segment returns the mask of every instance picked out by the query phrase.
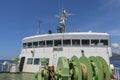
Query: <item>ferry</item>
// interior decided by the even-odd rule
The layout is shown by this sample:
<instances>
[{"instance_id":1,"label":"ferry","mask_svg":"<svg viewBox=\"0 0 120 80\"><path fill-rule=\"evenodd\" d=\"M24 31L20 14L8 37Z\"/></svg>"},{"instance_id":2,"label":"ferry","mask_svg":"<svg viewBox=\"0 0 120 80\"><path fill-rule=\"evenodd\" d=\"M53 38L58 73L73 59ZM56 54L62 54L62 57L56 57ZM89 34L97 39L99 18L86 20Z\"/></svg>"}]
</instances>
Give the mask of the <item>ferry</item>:
<instances>
[{"instance_id":1,"label":"ferry","mask_svg":"<svg viewBox=\"0 0 120 80\"><path fill-rule=\"evenodd\" d=\"M114 68L115 67L111 64L110 63L110 59L108 59L112 56L110 36L108 33L101 33L89 31L87 32L79 32L81 31L73 32L66 32L66 25L65 25L67 18L70 14L67 13L65 9L62 9L61 15L60 15L56 17L60 19L59 25L60 24L58 28L57 26L57 32L59 33L53 33L50 31L46 34L40 34L28 37L23 38L22 41L22 47L18 62L14 66L10 67L13 69L8 69L12 72L31 73L35 73L35 76L36 80L112 80L111 76L114 76L112 71Z\"/></svg>"}]
</instances>

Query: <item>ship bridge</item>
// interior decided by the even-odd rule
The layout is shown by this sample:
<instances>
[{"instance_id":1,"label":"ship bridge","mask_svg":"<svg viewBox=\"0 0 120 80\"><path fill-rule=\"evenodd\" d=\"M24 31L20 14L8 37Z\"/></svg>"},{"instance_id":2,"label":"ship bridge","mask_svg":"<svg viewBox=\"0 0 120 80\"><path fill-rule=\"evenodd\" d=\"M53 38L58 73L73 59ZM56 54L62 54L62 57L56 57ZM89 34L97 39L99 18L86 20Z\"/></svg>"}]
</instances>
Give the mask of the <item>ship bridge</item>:
<instances>
[{"instance_id":1,"label":"ship bridge","mask_svg":"<svg viewBox=\"0 0 120 80\"><path fill-rule=\"evenodd\" d=\"M109 34L105 33L101 33L87 32L74 32L72 33L62 33L50 34L38 35L24 38L22 41L23 45L23 48L38 47L42 46L47 47L62 46L68 45L70 46L74 45L75 46L74 44L76 43L77 46L110 46L109 39Z\"/></svg>"}]
</instances>

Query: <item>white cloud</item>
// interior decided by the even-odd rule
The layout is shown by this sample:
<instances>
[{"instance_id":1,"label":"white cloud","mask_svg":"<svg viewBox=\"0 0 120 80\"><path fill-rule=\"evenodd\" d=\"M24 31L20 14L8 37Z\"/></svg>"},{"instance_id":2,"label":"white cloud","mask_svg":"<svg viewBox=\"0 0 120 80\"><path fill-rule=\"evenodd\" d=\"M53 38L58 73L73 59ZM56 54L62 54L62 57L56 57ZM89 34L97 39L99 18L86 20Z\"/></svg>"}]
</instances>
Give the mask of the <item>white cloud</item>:
<instances>
[{"instance_id":1,"label":"white cloud","mask_svg":"<svg viewBox=\"0 0 120 80\"><path fill-rule=\"evenodd\" d=\"M112 52L118 54L120 54L120 44L116 43L112 43Z\"/></svg>"},{"instance_id":2,"label":"white cloud","mask_svg":"<svg viewBox=\"0 0 120 80\"><path fill-rule=\"evenodd\" d=\"M120 7L120 0L100 0L101 5L100 10L102 10L108 8L112 8L117 7L115 8Z\"/></svg>"},{"instance_id":3,"label":"white cloud","mask_svg":"<svg viewBox=\"0 0 120 80\"><path fill-rule=\"evenodd\" d=\"M117 43L112 43L112 47L115 48L120 48L120 45Z\"/></svg>"},{"instance_id":4,"label":"white cloud","mask_svg":"<svg viewBox=\"0 0 120 80\"><path fill-rule=\"evenodd\" d=\"M115 29L110 31L109 32L111 36L120 36L120 30L119 29Z\"/></svg>"}]
</instances>

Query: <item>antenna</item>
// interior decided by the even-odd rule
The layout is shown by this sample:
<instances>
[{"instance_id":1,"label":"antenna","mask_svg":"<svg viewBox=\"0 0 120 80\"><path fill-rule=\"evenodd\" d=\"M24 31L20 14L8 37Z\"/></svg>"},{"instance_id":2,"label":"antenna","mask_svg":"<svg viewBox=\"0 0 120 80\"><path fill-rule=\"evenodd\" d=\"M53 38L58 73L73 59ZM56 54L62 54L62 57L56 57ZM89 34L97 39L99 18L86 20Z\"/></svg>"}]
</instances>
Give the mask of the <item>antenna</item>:
<instances>
[{"instance_id":1,"label":"antenna","mask_svg":"<svg viewBox=\"0 0 120 80\"><path fill-rule=\"evenodd\" d=\"M62 11L61 15L56 15L56 17L60 19L60 23L59 21L60 25L60 26L56 29L60 31L57 32L63 33L67 31L66 30L65 24L68 16L74 15L75 14L67 13L65 9L62 9Z\"/></svg>"},{"instance_id":2,"label":"antenna","mask_svg":"<svg viewBox=\"0 0 120 80\"><path fill-rule=\"evenodd\" d=\"M42 21L39 19L37 20L38 24L38 28L36 34L37 35L39 35L41 32L40 28L41 28Z\"/></svg>"}]
</instances>

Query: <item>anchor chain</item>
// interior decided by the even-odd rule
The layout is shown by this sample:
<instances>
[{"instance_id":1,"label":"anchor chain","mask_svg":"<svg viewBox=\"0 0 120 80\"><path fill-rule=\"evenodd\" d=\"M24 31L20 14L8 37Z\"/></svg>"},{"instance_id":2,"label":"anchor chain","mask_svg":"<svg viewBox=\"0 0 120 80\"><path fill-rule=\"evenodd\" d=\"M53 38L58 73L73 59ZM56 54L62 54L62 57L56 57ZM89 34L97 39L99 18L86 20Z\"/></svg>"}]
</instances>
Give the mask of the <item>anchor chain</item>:
<instances>
[{"instance_id":1,"label":"anchor chain","mask_svg":"<svg viewBox=\"0 0 120 80\"><path fill-rule=\"evenodd\" d=\"M55 80L54 67L55 66L49 66L49 80Z\"/></svg>"}]
</instances>

